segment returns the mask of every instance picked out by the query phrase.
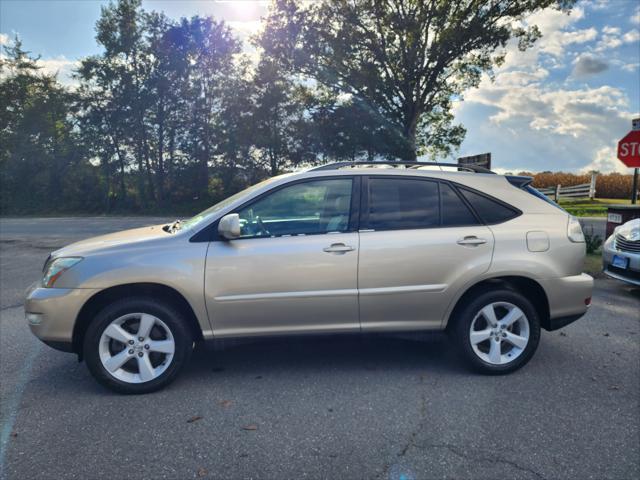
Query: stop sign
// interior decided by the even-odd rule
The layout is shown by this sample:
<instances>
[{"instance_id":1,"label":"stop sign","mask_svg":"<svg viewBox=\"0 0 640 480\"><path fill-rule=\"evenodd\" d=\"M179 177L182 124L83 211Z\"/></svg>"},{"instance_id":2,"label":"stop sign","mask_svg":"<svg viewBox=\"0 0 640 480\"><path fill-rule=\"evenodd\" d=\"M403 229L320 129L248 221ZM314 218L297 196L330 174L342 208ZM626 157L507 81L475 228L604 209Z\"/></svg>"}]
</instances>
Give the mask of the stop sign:
<instances>
[{"instance_id":1,"label":"stop sign","mask_svg":"<svg viewBox=\"0 0 640 480\"><path fill-rule=\"evenodd\" d=\"M633 130L626 135L618 144L618 151L617 155L619 160L620 160L627 166L631 168L636 168L640 167L640 130Z\"/></svg>"}]
</instances>

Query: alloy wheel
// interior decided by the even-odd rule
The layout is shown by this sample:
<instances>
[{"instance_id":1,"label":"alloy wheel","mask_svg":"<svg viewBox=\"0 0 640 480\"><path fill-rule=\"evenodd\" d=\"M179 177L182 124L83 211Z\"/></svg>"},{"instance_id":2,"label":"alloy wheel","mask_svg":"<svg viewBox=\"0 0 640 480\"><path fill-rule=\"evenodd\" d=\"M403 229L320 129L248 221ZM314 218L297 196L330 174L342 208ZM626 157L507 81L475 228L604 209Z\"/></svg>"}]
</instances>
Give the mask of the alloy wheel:
<instances>
[{"instance_id":1,"label":"alloy wheel","mask_svg":"<svg viewBox=\"0 0 640 480\"><path fill-rule=\"evenodd\" d=\"M102 333L99 343L99 355L102 365L109 374L118 380L128 383L144 383L154 380L164 373L170 365L173 359L175 350L175 340L170 330L162 320L148 313L130 313L113 320Z\"/></svg>"},{"instance_id":2,"label":"alloy wheel","mask_svg":"<svg viewBox=\"0 0 640 480\"><path fill-rule=\"evenodd\" d=\"M471 323L469 334L470 343L475 354L484 362L494 365L503 365L512 362L524 352L529 342L530 334L529 322L524 312L514 304L506 302L494 302L483 307L476 315Z\"/></svg>"}]
</instances>

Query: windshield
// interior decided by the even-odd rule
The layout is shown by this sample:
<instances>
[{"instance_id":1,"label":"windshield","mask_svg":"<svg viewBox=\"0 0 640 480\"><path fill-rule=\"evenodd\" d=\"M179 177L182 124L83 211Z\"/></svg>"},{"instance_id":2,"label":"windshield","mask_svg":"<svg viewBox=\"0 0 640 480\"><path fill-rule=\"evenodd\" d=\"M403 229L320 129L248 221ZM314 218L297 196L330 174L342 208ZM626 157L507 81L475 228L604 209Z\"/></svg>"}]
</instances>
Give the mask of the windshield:
<instances>
[{"instance_id":1,"label":"windshield","mask_svg":"<svg viewBox=\"0 0 640 480\"><path fill-rule=\"evenodd\" d=\"M225 199L201 212L189 219L180 222L179 227L181 229L186 228L188 229L196 226L216 212L220 211L242 197L260 188L273 179L268 179L237 193Z\"/></svg>"}]
</instances>

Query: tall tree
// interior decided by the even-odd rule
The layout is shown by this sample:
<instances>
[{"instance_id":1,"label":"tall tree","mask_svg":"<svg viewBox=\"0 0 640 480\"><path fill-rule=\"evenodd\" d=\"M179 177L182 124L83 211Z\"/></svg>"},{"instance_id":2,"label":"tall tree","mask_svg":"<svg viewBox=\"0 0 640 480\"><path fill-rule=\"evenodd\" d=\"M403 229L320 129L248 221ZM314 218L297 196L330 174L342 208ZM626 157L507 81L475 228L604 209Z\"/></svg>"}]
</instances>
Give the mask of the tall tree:
<instances>
[{"instance_id":1,"label":"tall tree","mask_svg":"<svg viewBox=\"0 0 640 480\"><path fill-rule=\"evenodd\" d=\"M461 144L465 131L460 125L453 125L452 98L479 84L482 75L503 61L504 55L499 49L511 38L518 38L521 50L527 49L541 34L535 26L524 28L520 21L527 15L545 8L570 9L576 0L322 0L318 2L306 2L299 0L275 0L260 42L267 53L285 63L292 72L309 77L338 91L352 94L389 123L388 128L404 145L398 154L409 160L423 153L448 154L452 147Z\"/></svg>"},{"instance_id":2,"label":"tall tree","mask_svg":"<svg viewBox=\"0 0 640 480\"><path fill-rule=\"evenodd\" d=\"M0 184L0 205L3 210L23 211L39 209L47 211L54 205L63 205L68 209L78 208L82 201L78 191L78 184L89 185L94 190L97 185L93 182L96 178L84 152L73 121L75 113L74 94L63 87L53 75L42 73L35 58L22 48L21 42L16 38L13 44L4 47L5 55L0 61ZM86 198L90 203L96 199L92 191L88 191Z\"/></svg>"},{"instance_id":3,"label":"tall tree","mask_svg":"<svg viewBox=\"0 0 640 480\"><path fill-rule=\"evenodd\" d=\"M180 26L188 39L188 49L186 53L190 67L188 88L189 108L189 129L183 147L196 163L197 171L195 179L199 195L206 197L209 186L209 168L216 155L220 153L219 148L220 139L215 128L216 123L222 112L221 103L224 90L225 80L235 72L233 58L241 52L241 44L233 35L229 27L223 22L217 22L209 17L194 17L188 20L182 19Z\"/></svg>"},{"instance_id":4,"label":"tall tree","mask_svg":"<svg viewBox=\"0 0 640 480\"><path fill-rule=\"evenodd\" d=\"M281 172L283 168L301 163L305 161L313 163L316 159L304 137L306 116L304 100L307 88L291 80L279 63L268 57L263 57L257 66L253 79L254 94L253 121L255 131L254 140L256 148L260 150L260 159L272 176Z\"/></svg>"}]
</instances>

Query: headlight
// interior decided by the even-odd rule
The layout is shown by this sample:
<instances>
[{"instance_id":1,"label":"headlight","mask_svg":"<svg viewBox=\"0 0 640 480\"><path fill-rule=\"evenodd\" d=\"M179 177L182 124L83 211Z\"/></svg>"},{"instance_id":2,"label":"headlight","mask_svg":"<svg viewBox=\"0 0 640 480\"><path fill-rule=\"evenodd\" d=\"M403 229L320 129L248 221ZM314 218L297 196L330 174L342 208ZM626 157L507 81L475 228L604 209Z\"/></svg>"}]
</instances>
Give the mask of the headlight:
<instances>
[{"instance_id":1,"label":"headlight","mask_svg":"<svg viewBox=\"0 0 640 480\"><path fill-rule=\"evenodd\" d=\"M82 260L82 257L59 257L48 263L42 282L44 287L51 288L63 273Z\"/></svg>"},{"instance_id":2,"label":"headlight","mask_svg":"<svg viewBox=\"0 0 640 480\"><path fill-rule=\"evenodd\" d=\"M567 234L570 241L576 243L584 243L585 239L580 222L576 217L570 216L567 229Z\"/></svg>"}]
</instances>

